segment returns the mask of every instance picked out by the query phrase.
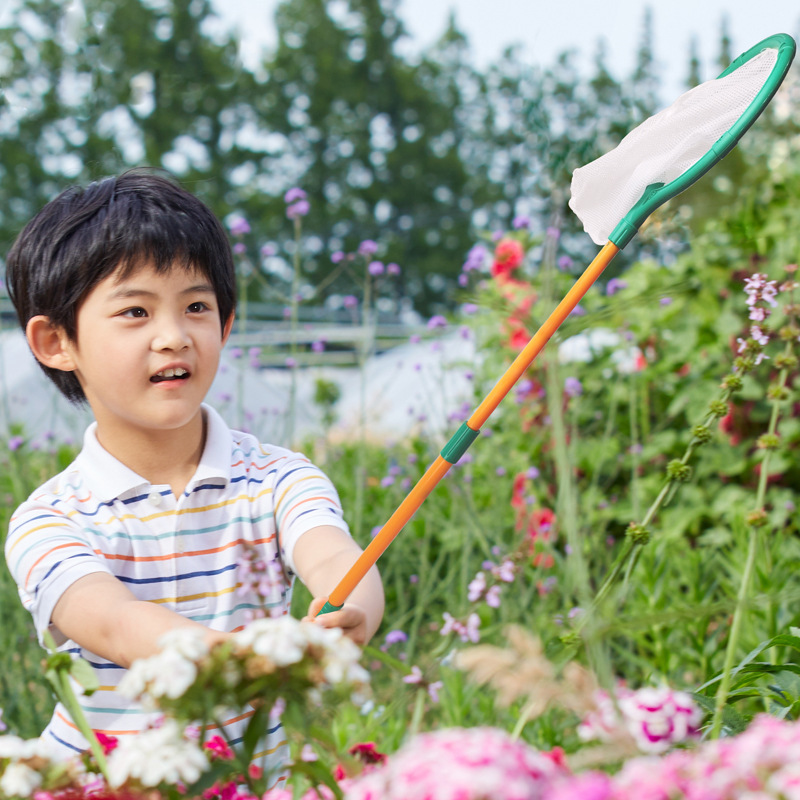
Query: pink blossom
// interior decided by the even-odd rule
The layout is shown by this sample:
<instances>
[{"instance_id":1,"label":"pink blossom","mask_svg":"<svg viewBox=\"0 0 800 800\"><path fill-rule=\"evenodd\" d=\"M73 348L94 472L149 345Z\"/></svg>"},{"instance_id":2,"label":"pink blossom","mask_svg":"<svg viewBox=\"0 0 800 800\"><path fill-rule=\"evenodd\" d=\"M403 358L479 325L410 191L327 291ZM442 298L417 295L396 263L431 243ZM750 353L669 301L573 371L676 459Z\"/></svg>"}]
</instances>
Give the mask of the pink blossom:
<instances>
[{"instance_id":1,"label":"pink blossom","mask_svg":"<svg viewBox=\"0 0 800 800\"><path fill-rule=\"evenodd\" d=\"M213 735L204 743L204 748L212 754L212 758L228 761L234 759L234 753L221 735Z\"/></svg>"},{"instance_id":2,"label":"pink blossom","mask_svg":"<svg viewBox=\"0 0 800 800\"><path fill-rule=\"evenodd\" d=\"M623 728L632 736L638 747L643 753L663 753L675 746L698 738L702 712L687 693L674 690L668 687L644 688L635 691L620 685L616 692L616 707L610 695L601 689L596 695L597 708L582 721L578 728L579 737L585 740L609 740L619 728Z\"/></svg>"},{"instance_id":3,"label":"pink blossom","mask_svg":"<svg viewBox=\"0 0 800 800\"><path fill-rule=\"evenodd\" d=\"M469 729L446 729L419 735L409 742L383 765L355 780L346 792L347 800L501 800L540 800L552 779L567 772L558 755L543 753L522 742L512 740L509 734L497 729L476 727Z\"/></svg>"}]
</instances>

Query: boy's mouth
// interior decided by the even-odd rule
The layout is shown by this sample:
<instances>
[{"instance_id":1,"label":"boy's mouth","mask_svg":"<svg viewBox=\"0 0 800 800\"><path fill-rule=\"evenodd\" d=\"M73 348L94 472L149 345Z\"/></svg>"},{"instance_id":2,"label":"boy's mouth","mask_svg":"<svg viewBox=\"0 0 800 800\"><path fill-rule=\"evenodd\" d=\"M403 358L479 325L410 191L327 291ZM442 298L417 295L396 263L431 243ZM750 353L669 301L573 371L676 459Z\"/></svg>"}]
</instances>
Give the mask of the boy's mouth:
<instances>
[{"instance_id":1,"label":"boy's mouth","mask_svg":"<svg viewBox=\"0 0 800 800\"><path fill-rule=\"evenodd\" d=\"M150 378L150 381L155 383L165 381L184 380L188 378L190 374L188 371L179 367L177 368L170 368L160 371Z\"/></svg>"}]
</instances>

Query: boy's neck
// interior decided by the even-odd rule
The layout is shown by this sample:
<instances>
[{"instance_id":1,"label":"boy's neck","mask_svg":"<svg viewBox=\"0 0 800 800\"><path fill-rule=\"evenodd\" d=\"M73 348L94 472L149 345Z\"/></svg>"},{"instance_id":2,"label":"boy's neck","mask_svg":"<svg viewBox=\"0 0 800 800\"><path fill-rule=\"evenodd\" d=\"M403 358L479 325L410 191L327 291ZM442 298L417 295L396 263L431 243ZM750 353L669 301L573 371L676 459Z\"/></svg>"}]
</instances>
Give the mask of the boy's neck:
<instances>
[{"instance_id":1,"label":"boy's neck","mask_svg":"<svg viewBox=\"0 0 800 800\"><path fill-rule=\"evenodd\" d=\"M154 485L169 485L176 497L180 496L196 471L205 446L207 423L204 412L199 408L197 414L187 425L175 430L140 430L109 428L98 419L97 438L103 448L125 465Z\"/></svg>"}]
</instances>

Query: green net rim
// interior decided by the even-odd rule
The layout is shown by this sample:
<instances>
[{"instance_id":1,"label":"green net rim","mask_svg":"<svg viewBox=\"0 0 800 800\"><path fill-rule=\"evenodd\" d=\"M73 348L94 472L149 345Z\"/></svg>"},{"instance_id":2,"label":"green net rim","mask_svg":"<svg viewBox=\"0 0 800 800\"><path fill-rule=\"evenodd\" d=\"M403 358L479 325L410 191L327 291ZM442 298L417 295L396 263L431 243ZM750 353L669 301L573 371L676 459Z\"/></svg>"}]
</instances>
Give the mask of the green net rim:
<instances>
[{"instance_id":1,"label":"green net rim","mask_svg":"<svg viewBox=\"0 0 800 800\"><path fill-rule=\"evenodd\" d=\"M642 196L609 235L609 241L621 249L630 241L643 223L658 207L693 184L729 152L760 115L772 99L787 73L796 52L796 44L793 38L787 34L773 34L749 49L733 61L716 79L722 78L739 68L766 49L778 49L776 62L770 75L750 105L725 134L691 167L677 178L666 184L659 183L648 186Z\"/></svg>"}]
</instances>

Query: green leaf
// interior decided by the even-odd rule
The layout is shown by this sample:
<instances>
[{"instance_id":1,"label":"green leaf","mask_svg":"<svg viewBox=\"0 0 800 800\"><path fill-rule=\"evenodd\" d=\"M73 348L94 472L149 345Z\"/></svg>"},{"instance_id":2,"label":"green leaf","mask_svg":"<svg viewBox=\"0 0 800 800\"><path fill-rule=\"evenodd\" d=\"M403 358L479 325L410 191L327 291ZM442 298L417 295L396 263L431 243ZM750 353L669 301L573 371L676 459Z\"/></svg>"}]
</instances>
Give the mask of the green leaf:
<instances>
[{"instance_id":1,"label":"green leaf","mask_svg":"<svg viewBox=\"0 0 800 800\"><path fill-rule=\"evenodd\" d=\"M79 658L73 660L69 671L71 676L83 689L86 695L90 695L98 689L100 684L96 674L88 662L83 659Z\"/></svg>"}]
</instances>

